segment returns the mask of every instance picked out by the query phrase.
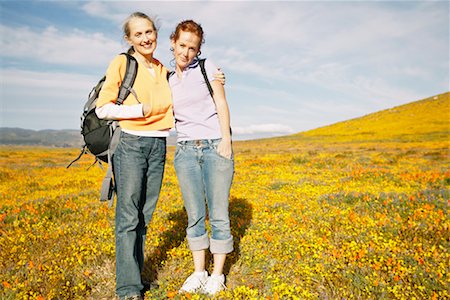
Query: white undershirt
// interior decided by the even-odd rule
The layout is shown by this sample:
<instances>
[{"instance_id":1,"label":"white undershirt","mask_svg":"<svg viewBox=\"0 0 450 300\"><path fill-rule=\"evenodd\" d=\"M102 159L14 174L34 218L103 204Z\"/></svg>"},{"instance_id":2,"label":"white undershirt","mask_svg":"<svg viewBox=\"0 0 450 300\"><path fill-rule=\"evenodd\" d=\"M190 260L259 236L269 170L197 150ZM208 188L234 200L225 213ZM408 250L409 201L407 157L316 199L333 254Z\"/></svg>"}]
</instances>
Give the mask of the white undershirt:
<instances>
[{"instance_id":1,"label":"white undershirt","mask_svg":"<svg viewBox=\"0 0 450 300\"><path fill-rule=\"evenodd\" d=\"M155 77L156 75L155 74L155 70L152 68L147 68L149 71L151 75Z\"/></svg>"}]
</instances>

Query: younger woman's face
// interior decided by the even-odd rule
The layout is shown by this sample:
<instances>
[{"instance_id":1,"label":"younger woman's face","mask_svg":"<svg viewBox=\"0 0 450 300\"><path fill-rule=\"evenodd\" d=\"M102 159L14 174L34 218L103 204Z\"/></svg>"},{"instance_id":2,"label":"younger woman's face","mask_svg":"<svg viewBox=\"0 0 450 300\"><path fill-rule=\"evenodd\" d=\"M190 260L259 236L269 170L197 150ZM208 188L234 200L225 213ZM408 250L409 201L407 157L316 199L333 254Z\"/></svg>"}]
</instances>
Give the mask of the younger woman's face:
<instances>
[{"instance_id":1,"label":"younger woman's face","mask_svg":"<svg viewBox=\"0 0 450 300\"><path fill-rule=\"evenodd\" d=\"M135 52L145 57L152 56L156 48L157 44L157 33L152 22L144 18L132 18L128 23L130 35L125 37L129 45L134 47Z\"/></svg>"},{"instance_id":2,"label":"younger woman's face","mask_svg":"<svg viewBox=\"0 0 450 300\"><path fill-rule=\"evenodd\" d=\"M194 33L185 31L181 31L177 40L172 40L172 46L176 64L178 68L182 70L186 68L193 60L197 55L200 49L200 37Z\"/></svg>"}]
</instances>

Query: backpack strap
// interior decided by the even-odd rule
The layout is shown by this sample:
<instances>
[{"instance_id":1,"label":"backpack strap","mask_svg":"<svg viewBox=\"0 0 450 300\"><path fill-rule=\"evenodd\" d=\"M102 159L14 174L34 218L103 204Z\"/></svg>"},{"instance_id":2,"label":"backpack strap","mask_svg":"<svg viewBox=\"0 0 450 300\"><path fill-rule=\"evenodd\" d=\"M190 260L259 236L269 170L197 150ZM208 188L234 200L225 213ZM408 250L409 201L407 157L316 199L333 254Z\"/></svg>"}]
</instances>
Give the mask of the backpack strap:
<instances>
[{"instance_id":1,"label":"backpack strap","mask_svg":"<svg viewBox=\"0 0 450 300\"><path fill-rule=\"evenodd\" d=\"M207 85L209 91L212 98L214 98L213 95L214 95L212 87L208 79L208 78L205 67L205 60L207 59L199 59L199 63L201 71L203 75L205 81ZM232 134L232 130L230 126L230 134Z\"/></svg>"},{"instance_id":2,"label":"backpack strap","mask_svg":"<svg viewBox=\"0 0 450 300\"><path fill-rule=\"evenodd\" d=\"M117 121L113 121L115 122L110 126L110 130L112 131L112 135L109 147L107 151L108 165L107 169L106 174L103 180L100 192L100 201L109 201L108 207L112 207L114 198L115 186L113 177L114 173L112 161L112 156L119 142L121 133L121 129Z\"/></svg>"},{"instance_id":3,"label":"backpack strap","mask_svg":"<svg viewBox=\"0 0 450 300\"><path fill-rule=\"evenodd\" d=\"M135 97L137 100L137 96L136 94L132 88L133 85L136 77L138 68L138 64L135 58L131 55L127 53L121 53L121 54L126 56L127 60L126 69L125 75L122 81L119 91L118 97L115 103L120 105L123 103L130 93L132 93Z\"/></svg>"},{"instance_id":4,"label":"backpack strap","mask_svg":"<svg viewBox=\"0 0 450 300\"><path fill-rule=\"evenodd\" d=\"M86 149L86 144L84 144L81 149L79 156L70 163L66 168L69 168L70 166L81 158L84 153L85 155Z\"/></svg>"},{"instance_id":5,"label":"backpack strap","mask_svg":"<svg viewBox=\"0 0 450 300\"><path fill-rule=\"evenodd\" d=\"M108 163L107 171L105 176L103 180L100 192L100 201L108 201L109 203L109 207L113 206L112 205L114 193L114 189L113 172L112 167L110 163ZM108 161L112 157L110 151L108 151Z\"/></svg>"},{"instance_id":6,"label":"backpack strap","mask_svg":"<svg viewBox=\"0 0 450 300\"><path fill-rule=\"evenodd\" d=\"M205 80L205 84L206 83L211 96L212 98L213 96L213 90L210 83L206 72L205 65L205 60L207 59L199 59L199 63L201 71Z\"/></svg>"},{"instance_id":7,"label":"backpack strap","mask_svg":"<svg viewBox=\"0 0 450 300\"><path fill-rule=\"evenodd\" d=\"M167 80L168 82L170 78L170 77L175 74L175 71L168 71L166 76Z\"/></svg>"}]
</instances>

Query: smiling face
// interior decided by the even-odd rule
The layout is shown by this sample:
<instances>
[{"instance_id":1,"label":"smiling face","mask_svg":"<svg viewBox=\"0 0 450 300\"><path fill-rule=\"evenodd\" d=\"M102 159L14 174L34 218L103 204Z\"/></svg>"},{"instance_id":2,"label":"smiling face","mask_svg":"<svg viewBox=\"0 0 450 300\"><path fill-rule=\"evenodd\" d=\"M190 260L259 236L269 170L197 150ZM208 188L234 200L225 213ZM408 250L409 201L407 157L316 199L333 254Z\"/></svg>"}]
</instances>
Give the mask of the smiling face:
<instances>
[{"instance_id":1,"label":"smiling face","mask_svg":"<svg viewBox=\"0 0 450 300\"><path fill-rule=\"evenodd\" d=\"M126 41L132 46L137 54L142 56L148 59L152 57L157 45L157 32L155 28L153 23L149 20L145 18L136 17L129 20L127 24L128 28L128 32L125 36Z\"/></svg>"},{"instance_id":2,"label":"smiling face","mask_svg":"<svg viewBox=\"0 0 450 300\"><path fill-rule=\"evenodd\" d=\"M173 38L171 42L175 59L177 69L184 70L188 66L198 54L200 49L201 39L199 36L192 32L184 31L180 31L177 38Z\"/></svg>"}]
</instances>

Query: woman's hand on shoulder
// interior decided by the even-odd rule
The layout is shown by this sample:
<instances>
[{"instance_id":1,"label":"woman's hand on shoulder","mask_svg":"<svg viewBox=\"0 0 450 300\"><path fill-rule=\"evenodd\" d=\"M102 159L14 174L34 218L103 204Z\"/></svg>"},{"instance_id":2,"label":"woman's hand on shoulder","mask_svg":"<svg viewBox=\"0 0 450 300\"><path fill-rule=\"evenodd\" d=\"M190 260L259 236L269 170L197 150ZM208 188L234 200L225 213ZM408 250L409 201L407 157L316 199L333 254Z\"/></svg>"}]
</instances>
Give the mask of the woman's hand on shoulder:
<instances>
[{"instance_id":1,"label":"woman's hand on shoulder","mask_svg":"<svg viewBox=\"0 0 450 300\"><path fill-rule=\"evenodd\" d=\"M225 85L225 75L221 69L219 67L218 70L219 71L214 74L214 79L221 83L223 85Z\"/></svg>"}]
</instances>

